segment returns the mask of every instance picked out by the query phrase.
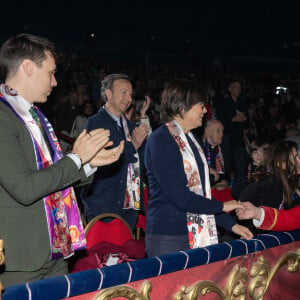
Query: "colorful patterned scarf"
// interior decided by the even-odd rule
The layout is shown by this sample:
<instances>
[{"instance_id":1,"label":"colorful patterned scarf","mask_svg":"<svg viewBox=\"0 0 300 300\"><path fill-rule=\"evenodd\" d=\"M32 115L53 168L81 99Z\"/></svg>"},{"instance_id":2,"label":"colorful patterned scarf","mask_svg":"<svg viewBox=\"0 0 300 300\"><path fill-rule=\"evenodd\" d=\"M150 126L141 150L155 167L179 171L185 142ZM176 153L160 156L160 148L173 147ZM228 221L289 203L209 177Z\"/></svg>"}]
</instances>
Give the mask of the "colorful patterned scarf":
<instances>
[{"instance_id":1,"label":"colorful patterned scarf","mask_svg":"<svg viewBox=\"0 0 300 300\"><path fill-rule=\"evenodd\" d=\"M180 125L174 120L166 124L172 136L177 143L183 159L184 169L187 179L187 186L191 192L205 197L211 200L211 192L209 178L209 171L206 159L202 149L190 131L188 135L198 150L204 166L205 182L204 191L201 182L197 163L191 147ZM197 248L219 243L218 242L215 219L214 215L199 214L187 212L187 224L190 248ZM182 199L183 202L186 199Z\"/></svg>"},{"instance_id":2,"label":"colorful patterned scarf","mask_svg":"<svg viewBox=\"0 0 300 300\"><path fill-rule=\"evenodd\" d=\"M75 250L81 249L86 247L86 241L74 191L72 187L70 187L43 197L48 227L51 253L51 258L55 259L62 256L67 258L73 255ZM59 143L52 127L48 120L35 105L35 109L39 117L44 130L48 139L49 149L40 129L36 122L32 117L30 113L21 106L22 101L16 91L2 84L0 87L0 99L6 106L10 108L17 118L21 120L29 131L33 144L36 158L37 168L39 170L46 168L55 163L63 157Z\"/></svg>"},{"instance_id":3,"label":"colorful patterned scarf","mask_svg":"<svg viewBox=\"0 0 300 300\"><path fill-rule=\"evenodd\" d=\"M125 199L123 207L125 209L130 209L140 210L140 169L139 156L137 152L135 154L136 162L128 164L127 181L125 196ZM125 137L127 141L131 141L131 137L129 131L126 119L122 114L121 119L122 124L124 131Z\"/></svg>"},{"instance_id":4,"label":"colorful patterned scarf","mask_svg":"<svg viewBox=\"0 0 300 300\"><path fill-rule=\"evenodd\" d=\"M211 158L212 160L211 154L214 150L216 153L215 162L216 168L215 168L218 173L220 173L224 174L224 161L220 145L213 148L211 144L209 144L207 140L204 143L204 148L205 154L207 161L209 167L213 169L212 164Z\"/></svg>"}]
</instances>

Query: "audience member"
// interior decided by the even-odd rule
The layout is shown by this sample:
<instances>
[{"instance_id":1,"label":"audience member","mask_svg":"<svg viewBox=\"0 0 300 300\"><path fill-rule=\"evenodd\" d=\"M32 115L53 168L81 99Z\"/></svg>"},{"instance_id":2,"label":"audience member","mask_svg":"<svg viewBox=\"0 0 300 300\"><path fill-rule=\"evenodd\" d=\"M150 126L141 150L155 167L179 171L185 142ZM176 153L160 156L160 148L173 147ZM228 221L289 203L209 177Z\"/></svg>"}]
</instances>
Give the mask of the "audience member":
<instances>
[{"instance_id":1,"label":"audience member","mask_svg":"<svg viewBox=\"0 0 300 300\"><path fill-rule=\"evenodd\" d=\"M88 135L85 130L75 141L72 153L63 158L60 147L51 125L34 103L45 103L52 90L57 84L55 76L56 67L55 58L55 47L51 42L44 38L28 34L21 34L12 37L3 43L0 52L0 66L6 70L5 84L0 85L0 193L0 209L1 213L0 224L0 235L5 241L5 250L6 262L0 274L1 281L7 286L64 274L68 273L66 259L73 255L74 251L85 247L85 237L72 184L90 182L96 167L114 162L119 156L123 148L123 144L109 151L102 147L113 145L109 140L109 131L102 129L91 131Z\"/></svg>"},{"instance_id":2,"label":"audience member","mask_svg":"<svg viewBox=\"0 0 300 300\"><path fill-rule=\"evenodd\" d=\"M248 166L248 174L247 179L248 183L254 182L258 181L263 178L266 174L265 158L266 152L269 146L269 144L265 139L261 138L255 138L250 144L249 146L250 162Z\"/></svg>"},{"instance_id":3,"label":"audience member","mask_svg":"<svg viewBox=\"0 0 300 300\"><path fill-rule=\"evenodd\" d=\"M269 173L264 178L259 181L249 184L240 195L240 200L244 202L248 201L257 206L268 206L280 209L286 209L294 206L300 203L298 195L296 191L298 184L297 180L299 172L300 160L297 151L297 144L292 141L281 141L271 145L266 154L266 166ZM244 223L251 226L248 221Z\"/></svg>"},{"instance_id":4,"label":"audience member","mask_svg":"<svg viewBox=\"0 0 300 300\"><path fill-rule=\"evenodd\" d=\"M91 96L91 100L95 102L95 103L101 98L101 94L102 82L104 79L106 75L106 73L105 68L101 67L99 67L97 71L97 78L91 82L90 87L89 85Z\"/></svg>"},{"instance_id":5,"label":"audience member","mask_svg":"<svg viewBox=\"0 0 300 300\"><path fill-rule=\"evenodd\" d=\"M82 106L82 110L81 114L77 115L74 120L70 134L71 137L73 138L77 138L79 135L84 129L87 118L93 115L95 111L93 102L88 100L84 102Z\"/></svg>"},{"instance_id":6,"label":"audience member","mask_svg":"<svg viewBox=\"0 0 300 300\"><path fill-rule=\"evenodd\" d=\"M209 180L209 172L204 153L196 136L191 133L192 129L202 125L202 119L206 112L205 105L207 96L199 86L189 81L170 81L164 89L162 94L161 113L162 125L152 133L147 142L145 153L145 162L150 190L146 218L146 252L149 257L187 249L201 247L218 243L216 223L248 239L253 236L248 229L238 224L227 214L222 212L231 210L237 205L235 200L224 203L219 202L211 198L211 192Z\"/></svg>"},{"instance_id":7,"label":"audience member","mask_svg":"<svg viewBox=\"0 0 300 300\"><path fill-rule=\"evenodd\" d=\"M221 122L215 119L211 119L205 124L204 134L202 138L204 151L209 168L210 177L210 181L211 187L219 183L225 186L228 184L227 179L225 175L224 161L221 148L221 145L223 137L223 132L224 128Z\"/></svg>"},{"instance_id":8,"label":"audience member","mask_svg":"<svg viewBox=\"0 0 300 300\"><path fill-rule=\"evenodd\" d=\"M228 91L229 93L228 97L220 101L219 102L216 108L216 116L222 123L224 127L224 135L222 144L222 148L225 164L225 173L230 175L233 169L234 175L234 181L232 189L232 193L235 198L238 198L245 186L245 177L247 170L248 155L246 150L244 133L249 121L248 110L247 104L244 99L240 97L242 88L240 81L235 80L230 83Z\"/></svg>"},{"instance_id":9,"label":"audience member","mask_svg":"<svg viewBox=\"0 0 300 300\"><path fill-rule=\"evenodd\" d=\"M65 134L70 135L70 134L72 127L74 121L79 112L79 108L78 103L77 94L76 90L70 90L67 95L67 101L59 106L56 112L56 130Z\"/></svg>"},{"instance_id":10,"label":"audience member","mask_svg":"<svg viewBox=\"0 0 300 300\"><path fill-rule=\"evenodd\" d=\"M101 213L115 213L121 215L129 224L132 230L134 229L138 215L143 199L143 189L140 189L143 173L143 143L148 134L146 125L141 125L137 127L135 123L128 120L124 115L132 100L132 87L129 77L124 74L110 74L103 79L102 84L102 97L106 103L96 114L88 118L86 124L86 129L89 131L98 128L110 129L110 138L116 144L125 139L125 149L119 160L113 164L102 168L98 168L92 183L83 187L81 191L81 197L84 207L84 213L88 222L94 217Z\"/></svg>"},{"instance_id":11,"label":"audience member","mask_svg":"<svg viewBox=\"0 0 300 300\"><path fill-rule=\"evenodd\" d=\"M140 107L137 109L135 101L132 101L131 105L129 107L126 111L125 116L126 114L127 119L135 122L139 125L144 123L147 127L148 133L148 137L152 132L152 130L149 117L147 114L148 109L149 109L151 102L151 100L149 96L145 96L145 99Z\"/></svg>"}]
</instances>

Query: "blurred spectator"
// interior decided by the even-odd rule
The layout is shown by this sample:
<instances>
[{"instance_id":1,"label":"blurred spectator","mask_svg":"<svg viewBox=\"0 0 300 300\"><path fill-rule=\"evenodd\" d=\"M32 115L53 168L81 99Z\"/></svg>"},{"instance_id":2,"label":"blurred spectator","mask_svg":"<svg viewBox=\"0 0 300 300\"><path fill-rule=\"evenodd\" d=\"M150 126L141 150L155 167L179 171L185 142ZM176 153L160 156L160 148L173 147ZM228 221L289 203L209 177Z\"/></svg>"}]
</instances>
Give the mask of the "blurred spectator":
<instances>
[{"instance_id":1,"label":"blurred spectator","mask_svg":"<svg viewBox=\"0 0 300 300\"><path fill-rule=\"evenodd\" d=\"M265 160L266 152L269 146L269 144L265 139L261 138L256 138L251 142L249 146L250 162L248 166L248 174L247 178L249 183L258 181L263 178L266 174L266 169Z\"/></svg>"},{"instance_id":2,"label":"blurred spectator","mask_svg":"<svg viewBox=\"0 0 300 300\"><path fill-rule=\"evenodd\" d=\"M209 167L210 179L211 186L221 183L227 186L227 182L225 174L224 161L221 148L221 144L223 139L223 132L224 128L221 122L215 119L211 119L205 124L204 134L202 138L204 151L207 161Z\"/></svg>"},{"instance_id":3,"label":"blurred spectator","mask_svg":"<svg viewBox=\"0 0 300 300\"><path fill-rule=\"evenodd\" d=\"M78 115L76 116L71 129L70 136L73 138L75 138L83 131L87 118L95 113L94 103L91 101L85 101L82 106L82 112Z\"/></svg>"},{"instance_id":4,"label":"blurred spectator","mask_svg":"<svg viewBox=\"0 0 300 300\"><path fill-rule=\"evenodd\" d=\"M238 80L233 80L229 85L228 92L228 96L224 99L218 102L216 109L217 118L221 121L224 127L224 134L222 148L225 164L225 173L230 175L232 170L234 173L234 181L232 191L233 197L237 199L245 186L245 176L247 169L248 156L245 145L245 137L244 139L245 130L249 125L248 107L246 101L240 97L242 89L241 82Z\"/></svg>"}]
</instances>

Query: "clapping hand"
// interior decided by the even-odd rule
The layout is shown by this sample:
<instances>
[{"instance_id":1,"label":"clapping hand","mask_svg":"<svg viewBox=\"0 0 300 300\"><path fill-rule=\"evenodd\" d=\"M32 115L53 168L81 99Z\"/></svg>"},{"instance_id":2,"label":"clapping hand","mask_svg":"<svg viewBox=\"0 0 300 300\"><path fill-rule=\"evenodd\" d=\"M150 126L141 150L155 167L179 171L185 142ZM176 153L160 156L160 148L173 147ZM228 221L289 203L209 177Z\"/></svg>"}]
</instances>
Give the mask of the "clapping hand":
<instances>
[{"instance_id":1,"label":"clapping hand","mask_svg":"<svg viewBox=\"0 0 300 300\"><path fill-rule=\"evenodd\" d=\"M99 150L99 151L93 158L90 162L91 167L97 167L111 164L118 160L120 156L124 149L124 141L121 141L119 145L118 146L111 149L105 149L108 147L112 145L112 141L108 142L106 146Z\"/></svg>"},{"instance_id":2,"label":"clapping hand","mask_svg":"<svg viewBox=\"0 0 300 300\"><path fill-rule=\"evenodd\" d=\"M144 141L148 135L148 128L146 124L141 124L141 125L135 128L132 133L131 137L132 143L134 146L137 151L141 146Z\"/></svg>"},{"instance_id":3,"label":"clapping hand","mask_svg":"<svg viewBox=\"0 0 300 300\"><path fill-rule=\"evenodd\" d=\"M151 100L149 96L145 96L145 99L142 106L140 110L141 118L145 118L146 116L146 114L150 106L151 102Z\"/></svg>"},{"instance_id":4,"label":"clapping hand","mask_svg":"<svg viewBox=\"0 0 300 300\"><path fill-rule=\"evenodd\" d=\"M101 149L109 142L109 137L110 133L109 130L106 130L102 128L101 128L89 132L88 134L86 130L86 129L79 135L74 144L73 147L72 153L78 154L81 159L82 164L84 164L90 161L96 154Z\"/></svg>"}]
</instances>

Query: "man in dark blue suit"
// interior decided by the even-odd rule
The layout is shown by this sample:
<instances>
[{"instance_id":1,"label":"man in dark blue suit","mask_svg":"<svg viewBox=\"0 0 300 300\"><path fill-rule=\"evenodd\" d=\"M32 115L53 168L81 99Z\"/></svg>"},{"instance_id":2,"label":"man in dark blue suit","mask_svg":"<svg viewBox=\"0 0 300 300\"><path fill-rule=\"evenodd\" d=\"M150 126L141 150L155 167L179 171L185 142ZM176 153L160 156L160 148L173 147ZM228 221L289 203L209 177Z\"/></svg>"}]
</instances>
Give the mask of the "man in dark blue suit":
<instances>
[{"instance_id":1,"label":"man in dark blue suit","mask_svg":"<svg viewBox=\"0 0 300 300\"><path fill-rule=\"evenodd\" d=\"M115 213L121 215L129 224L132 229L134 229L139 211L143 203L143 144L148 134L146 125L137 126L134 122L128 120L124 114L132 102L132 87L129 77L124 74L109 74L102 82L101 95L105 102L104 106L100 108L98 112L87 120L85 127L89 131L99 128L110 129L110 139L116 145L125 140L124 152L117 161L108 167L99 168L95 174L93 182L85 186L81 190L81 196L84 207L84 212L88 222L100 213Z\"/></svg>"}]
</instances>

